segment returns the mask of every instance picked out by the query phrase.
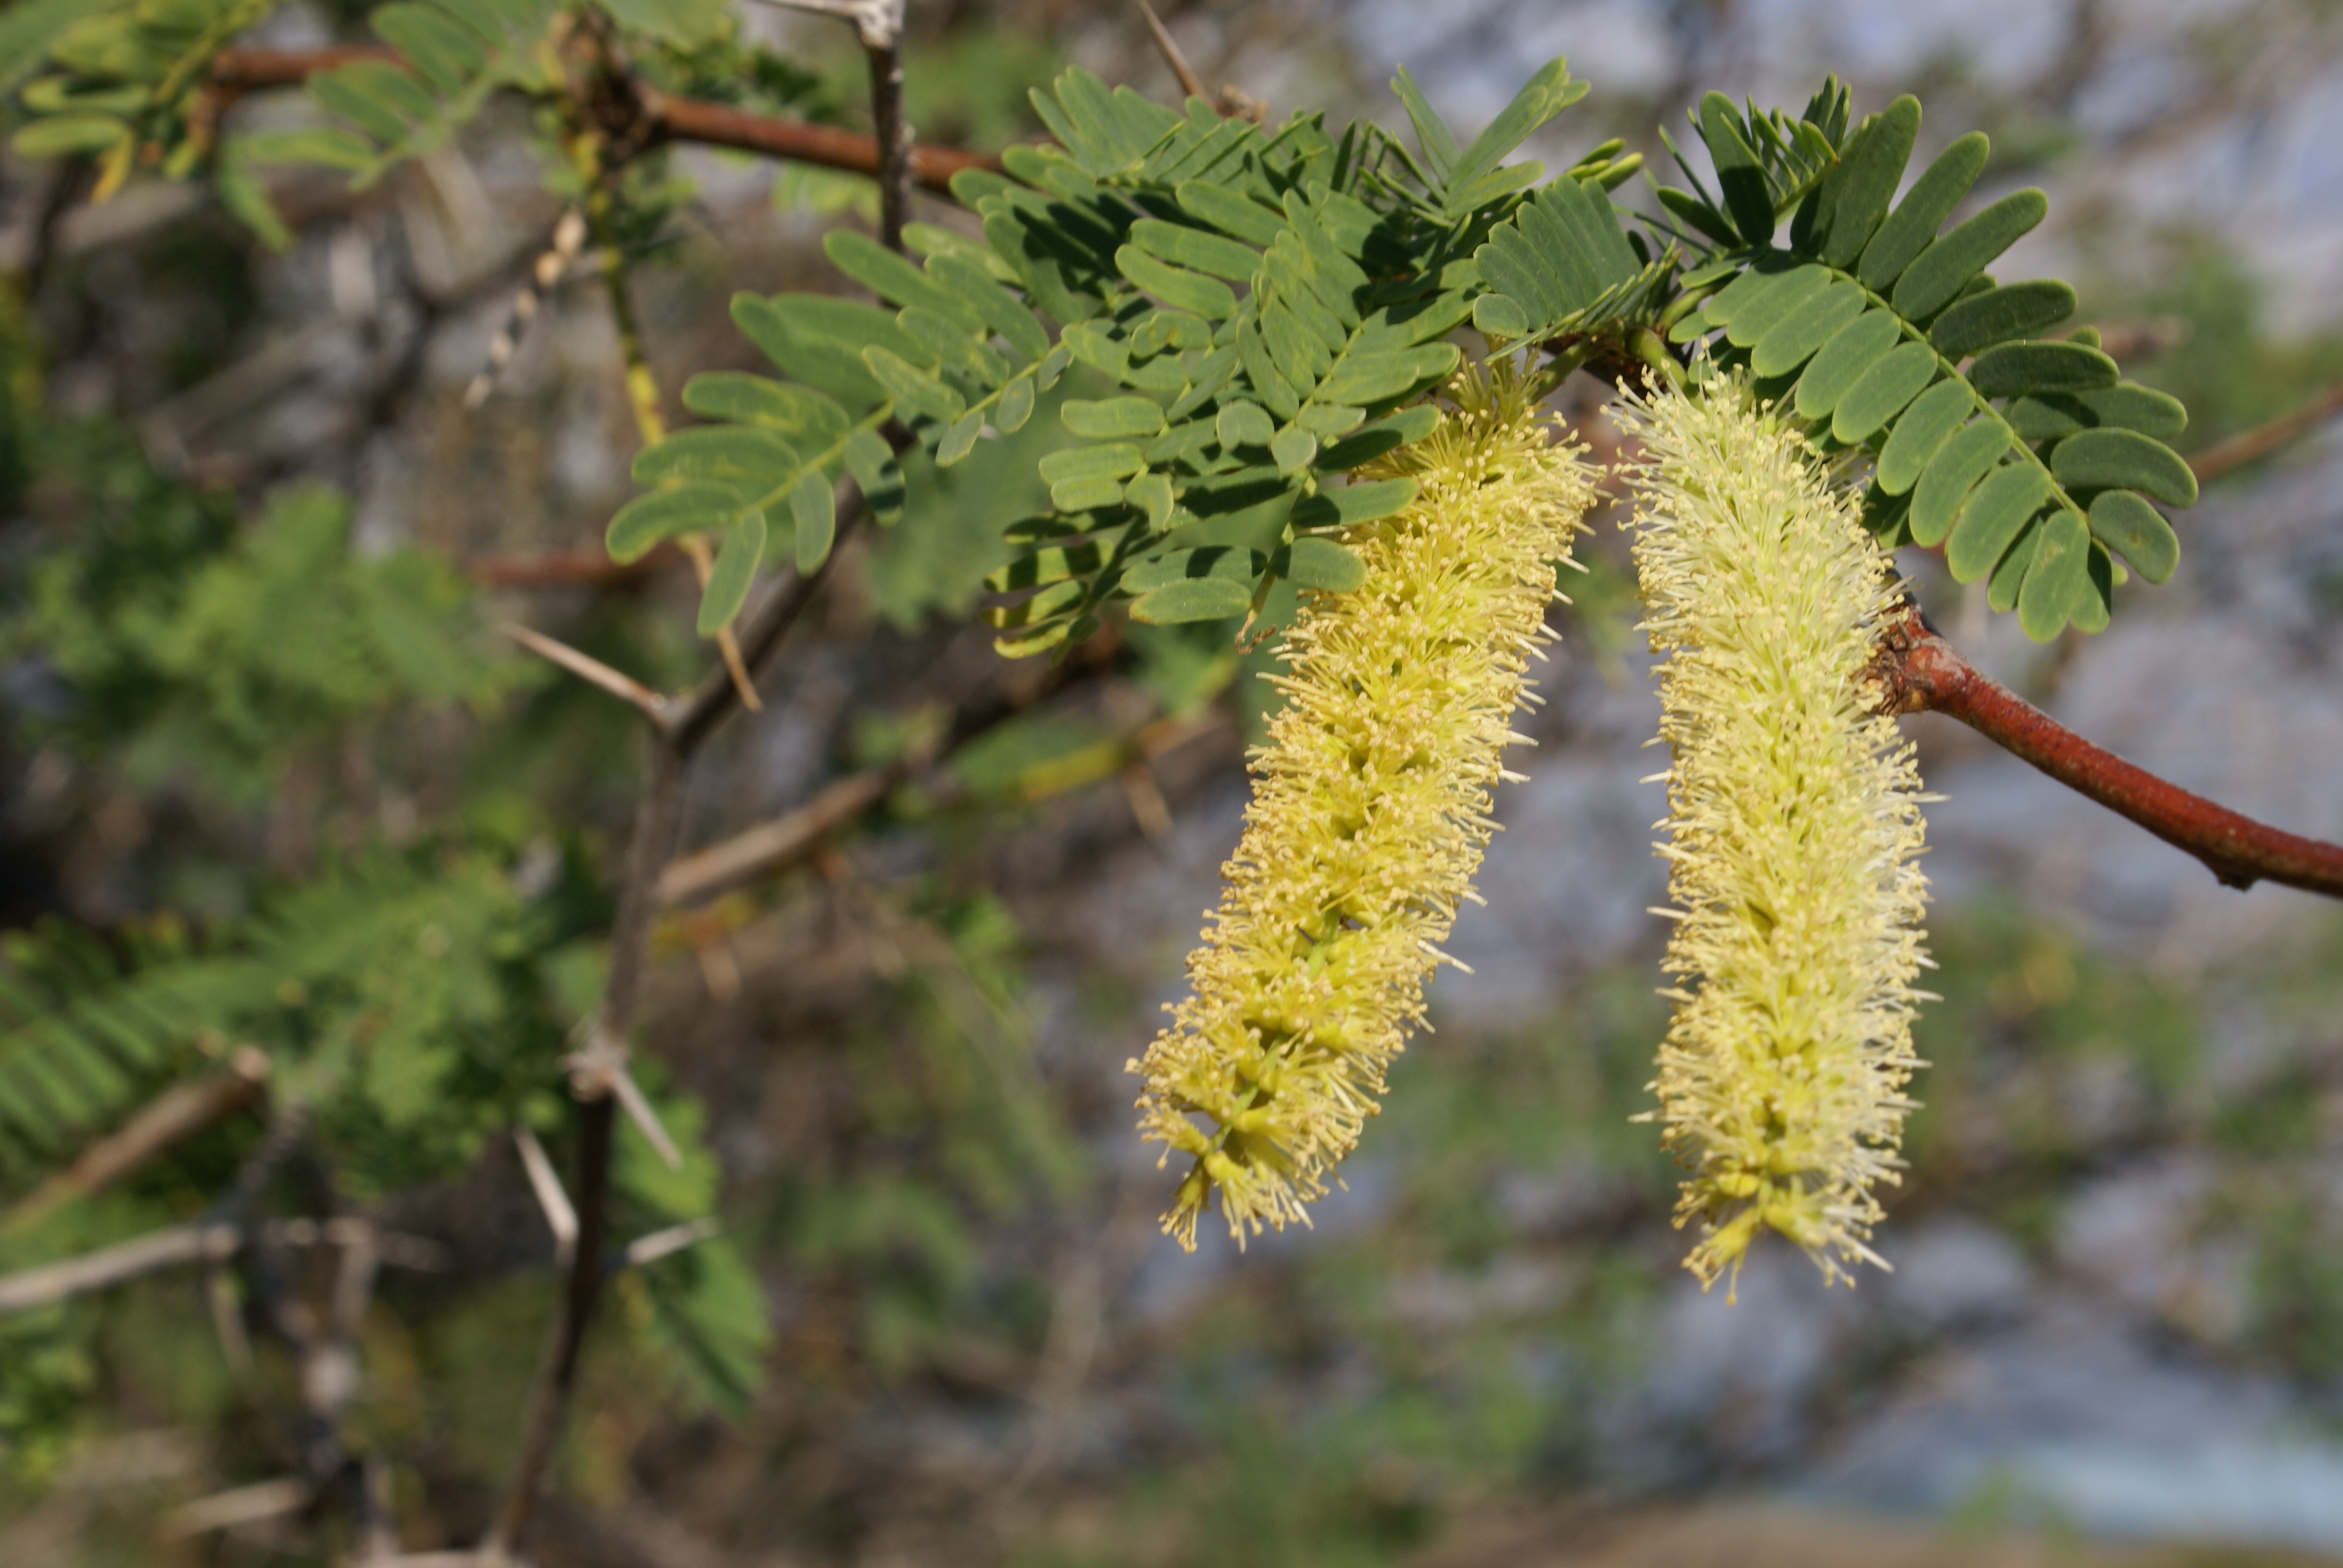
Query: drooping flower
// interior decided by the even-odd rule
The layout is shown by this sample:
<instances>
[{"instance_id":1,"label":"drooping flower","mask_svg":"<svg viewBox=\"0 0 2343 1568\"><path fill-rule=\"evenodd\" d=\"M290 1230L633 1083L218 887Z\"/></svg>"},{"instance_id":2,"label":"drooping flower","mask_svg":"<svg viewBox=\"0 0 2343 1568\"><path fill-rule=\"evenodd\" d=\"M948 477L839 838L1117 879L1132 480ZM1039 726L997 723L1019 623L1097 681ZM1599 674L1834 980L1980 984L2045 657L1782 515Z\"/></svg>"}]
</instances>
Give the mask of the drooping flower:
<instances>
[{"instance_id":1,"label":"drooping flower","mask_svg":"<svg viewBox=\"0 0 2343 1568\"><path fill-rule=\"evenodd\" d=\"M1921 791L1913 752L1865 676L1882 622L1896 609L1900 586L1891 559L1861 527L1858 506L1797 430L1729 377L1701 396L1663 395L1622 414L1645 453L1635 476L1634 557L1664 699L1661 735L1671 749L1667 859L1674 928L1664 962L1675 1007L1654 1081L1666 1141L1687 1165L1675 1221L1700 1227L1687 1266L1706 1284L1736 1271L1757 1231L1770 1227L1799 1245L1835 1280L1857 1261L1881 1261L1867 1242L1882 1211L1875 1189L1897 1181L1897 1151L1916 1060L1910 1033L1924 955Z\"/></svg>"},{"instance_id":2,"label":"drooping flower","mask_svg":"<svg viewBox=\"0 0 2343 1568\"><path fill-rule=\"evenodd\" d=\"M1416 479L1416 498L1397 516L1352 528L1341 538L1366 564L1365 582L1352 592L1308 594L1278 653L1286 668L1272 678L1288 699L1251 761L1255 789L1219 908L1187 964L1192 993L1131 1070L1144 1074L1142 1133L1192 1160L1162 1224L1192 1250L1196 1221L1214 1188L1236 1240L1301 1219L1378 1107L1388 1065L1423 1019L1423 988L1494 827L1488 815L1501 762L1531 658L1550 635L1543 618L1593 490L1581 449L1559 443L1523 373L1503 365L1466 371L1448 390L1453 405L1441 428L1363 475Z\"/></svg>"}]
</instances>

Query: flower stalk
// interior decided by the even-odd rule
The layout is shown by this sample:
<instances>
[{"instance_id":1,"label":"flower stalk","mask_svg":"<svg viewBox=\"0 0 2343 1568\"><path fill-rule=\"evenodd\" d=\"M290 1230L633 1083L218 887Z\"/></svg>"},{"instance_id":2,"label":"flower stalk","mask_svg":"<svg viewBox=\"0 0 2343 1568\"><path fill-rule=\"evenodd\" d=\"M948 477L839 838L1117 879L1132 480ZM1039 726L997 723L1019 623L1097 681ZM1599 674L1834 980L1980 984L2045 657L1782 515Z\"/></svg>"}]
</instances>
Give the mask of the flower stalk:
<instances>
[{"instance_id":1,"label":"flower stalk","mask_svg":"<svg viewBox=\"0 0 2343 1568\"><path fill-rule=\"evenodd\" d=\"M1593 492L1591 469L1535 405L1541 385L1504 364L1469 370L1449 387L1450 415L1433 435L1393 454L1366 477L1414 478L1417 496L1399 515L1352 528L1340 538L1366 565L1364 584L1349 593L1308 593L1277 655L1285 668L1272 678L1288 699L1250 762L1255 788L1220 905L1187 964L1192 993L1131 1070L1142 1074L1141 1131L1191 1163L1161 1222L1192 1251L1197 1221L1214 1190L1236 1241L1301 1220L1379 1106L1388 1066L1424 1019L1423 989L1470 884L1492 832L1491 789L1501 777L1513 710L1528 695L1527 664L1550 637L1544 616Z\"/></svg>"},{"instance_id":2,"label":"flower stalk","mask_svg":"<svg viewBox=\"0 0 2343 1568\"><path fill-rule=\"evenodd\" d=\"M1635 472L1634 552L1652 650L1661 659L1662 738L1669 746L1667 842L1673 932L1664 962L1675 1007L1654 1081L1666 1142L1688 1166L1674 1222L1699 1227L1686 1266L1706 1284L1736 1272L1756 1234L1768 1228L1792 1240L1835 1281L1858 1261L1884 1264L1867 1241L1882 1213L1875 1189L1896 1181L1906 1084L1918 1063L1910 1035L1923 953L1922 795L1914 756L1869 673L1880 633L1902 610L1894 563L1861 526L1858 506L1797 429L1733 377L1696 397L1664 393L1621 415L1645 454Z\"/></svg>"}]
</instances>

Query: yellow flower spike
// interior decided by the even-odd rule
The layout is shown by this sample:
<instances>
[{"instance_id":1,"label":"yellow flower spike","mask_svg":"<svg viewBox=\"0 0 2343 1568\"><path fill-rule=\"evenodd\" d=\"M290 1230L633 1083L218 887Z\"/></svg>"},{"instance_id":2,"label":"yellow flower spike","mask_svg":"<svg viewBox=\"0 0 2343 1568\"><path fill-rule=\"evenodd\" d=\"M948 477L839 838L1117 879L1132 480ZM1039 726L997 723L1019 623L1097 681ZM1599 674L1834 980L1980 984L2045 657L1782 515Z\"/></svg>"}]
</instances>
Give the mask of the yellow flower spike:
<instances>
[{"instance_id":1,"label":"yellow flower spike","mask_svg":"<svg viewBox=\"0 0 2343 1568\"><path fill-rule=\"evenodd\" d=\"M1866 1243L1882 1213L1874 1188L1898 1181L1896 1155L1916 1058L1911 1037L1926 898L1920 786L1911 745L1875 706L1865 675L1880 623L1898 608L1894 564L1860 525L1858 507L1801 435L1735 378L1695 399L1668 393L1624 411L1622 424L1642 441L1634 548L1653 652L1661 658L1662 737L1671 748L1667 858L1674 928L1665 961L1676 1006L1654 1084L1667 1142L1689 1166L1675 1219L1701 1229L1686 1264L1706 1285L1735 1272L1761 1228L1783 1233L1836 1281L1858 1260L1884 1264Z\"/></svg>"},{"instance_id":2,"label":"yellow flower spike","mask_svg":"<svg viewBox=\"0 0 2343 1568\"><path fill-rule=\"evenodd\" d=\"M1288 699L1250 761L1256 787L1219 908L1187 964L1192 993L1131 1070L1144 1074L1141 1125L1145 1137L1195 1158L1163 1219L1164 1229L1192 1251L1196 1221L1214 1188L1235 1240L1301 1220L1378 1105L1387 1067L1423 1017L1423 990L1454 917L1492 831L1490 795L1511 730L1561 562L1592 498L1592 475L1580 448L1555 443L1555 424L1534 407L1538 388L1520 370L1503 365L1469 370L1447 389L1453 408L1438 431L1367 470L1365 477L1413 477L1417 497L1398 516L1354 527L1340 537L1366 563L1365 583L1348 594L1308 594L1278 653L1285 670L1272 678Z\"/></svg>"}]
</instances>

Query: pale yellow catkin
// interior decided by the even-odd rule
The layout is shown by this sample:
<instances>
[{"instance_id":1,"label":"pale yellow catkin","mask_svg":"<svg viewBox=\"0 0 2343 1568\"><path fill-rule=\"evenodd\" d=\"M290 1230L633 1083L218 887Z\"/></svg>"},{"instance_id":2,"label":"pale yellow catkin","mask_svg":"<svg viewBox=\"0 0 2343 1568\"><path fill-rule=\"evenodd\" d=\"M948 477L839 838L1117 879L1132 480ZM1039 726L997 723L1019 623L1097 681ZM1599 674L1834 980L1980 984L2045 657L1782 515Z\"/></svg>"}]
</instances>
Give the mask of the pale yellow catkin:
<instances>
[{"instance_id":1,"label":"pale yellow catkin","mask_svg":"<svg viewBox=\"0 0 2343 1568\"><path fill-rule=\"evenodd\" d=\"M1644 453L1635 472L1634 554L1652 649L1661 659L1662 738L1671 749L1665 844L1674 928L1664 962L1675 1007L1654 1081L1666 1142L1689 1167L1675 1220L1700 1231L1686 1264L1705 1284L1735 1273L1761 1227L1785 1234L1837 1280L1858 1260L1880 1263L1868 1241L1883 1213L1875 1189L1896 1181L1906 1084L1917 1065L1911 1033L1923 953L1922 796L1913 752L1867 677L1880 625L1898 608L1900 585L1892 561L1861 526L1858 505L1801 434L1735 378L1724 377L1703 397L1666 394L1625 408L1621 421Z\"/></svg>"},{"instance_id":2,"label":"pale yellow catkin","mask_svg":"<svg viewBox=\"0 0 2343 1568\"><path fill-rule=\"evenodd\" d=\"M1214 1189L1235 1240L1302 1219L1379 1104L1388 1065L1423 1019L1423 989L1492 831L1491 794L1512 729L1556 579L1593 494L1582 449L1561 443L1522 373L1504 364L1468 370L1452 385L1443 427L1363 475L1415 478L1419 492L1400 515L1349 528L1341 540L1365 562L1365 583L1350 593L1307 594L1279 652L1285 702L1251 760L1255 789L1219 908L1187 964L1192 992L1132 1070L1146 1079L1139 1104L1143 1135L1192 1160L1162 1225L1192 1250L1196 1221Z\"/></svg>"}]
</instances>

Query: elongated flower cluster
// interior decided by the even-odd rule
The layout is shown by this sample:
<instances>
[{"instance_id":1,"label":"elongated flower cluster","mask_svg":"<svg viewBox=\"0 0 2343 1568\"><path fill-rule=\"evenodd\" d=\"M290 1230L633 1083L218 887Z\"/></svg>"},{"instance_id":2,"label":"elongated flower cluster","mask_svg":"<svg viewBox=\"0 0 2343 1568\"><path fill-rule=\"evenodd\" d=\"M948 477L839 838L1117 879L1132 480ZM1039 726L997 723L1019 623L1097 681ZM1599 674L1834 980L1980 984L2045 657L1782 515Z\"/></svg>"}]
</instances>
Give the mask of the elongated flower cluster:
<instances>
[{"instance_id":1,"label":"elongated flower cluster","mask_svg":"<svg viewBox=\"0 0 2343 1568\"><path fill-rule=\"evenodd\" d=\"M1255 790L1219 908L1187 965L1192 993L1131 1070L1143 1073L1142 1133L1193 1161L1162 1223L1186 1248L1213 1188L1236 1240L1300 1219L1377 1109L1387 1067L1423 1016L1423 988L1494 827L1487 813L1511 732L1562 561L1593 494L1581 450L1561 444L1514 371L1473 369L1450 389L1456 407L1434 435L1393 455L1373 477L1413 477L1419 493L1401 515L1352 528L1342 540L1366 563L1365 583L1350 593L1308 595L1278 654L1287 668L1274 678L1288 699L1251 761Z\"/></svg>"},{"instance_id":2,"label":"elongated flower cluster","mask_svg":"<svg viewBox=\"0 0 2343 1568\"><path fill-rule=\"evenodd\" d=\"M1676 1006L1654 1082L1668 1143L1688 1165L1675 1223L1699 1222L1700 1238L1685 1263L1705 1283L1735 1271L1760 1226L1788 1236L1835 1280L1858 1259L1880 1262L1866 1242L1882 1211L1873 1189L1896 1181L1907 1081L1918 1064L1910 1040L1922 950L1921 797L1913 751L1890 718L1877 717L1865 670L1899 589L1892 562L1861 527L1855 498L1835 487L1805 437L1729 379L1701 398L1667 395L1623 417L1643 445L1634 547L1653 650L1661 657L1662 737L1671 748L1667 857L1675 927L1665 961Z\"/></svg>"}]
</instances>

